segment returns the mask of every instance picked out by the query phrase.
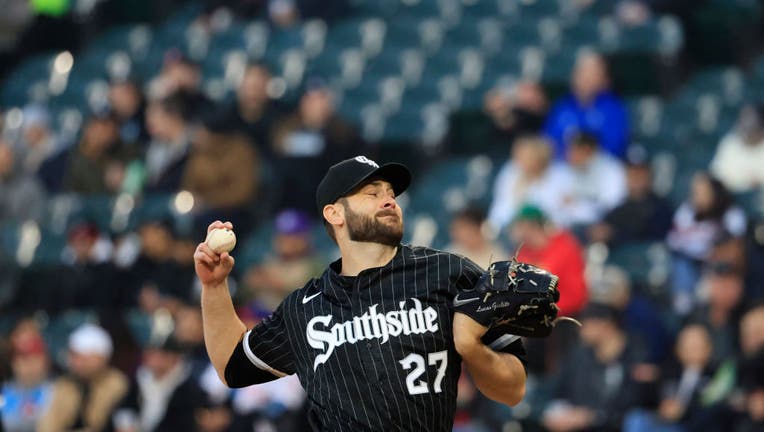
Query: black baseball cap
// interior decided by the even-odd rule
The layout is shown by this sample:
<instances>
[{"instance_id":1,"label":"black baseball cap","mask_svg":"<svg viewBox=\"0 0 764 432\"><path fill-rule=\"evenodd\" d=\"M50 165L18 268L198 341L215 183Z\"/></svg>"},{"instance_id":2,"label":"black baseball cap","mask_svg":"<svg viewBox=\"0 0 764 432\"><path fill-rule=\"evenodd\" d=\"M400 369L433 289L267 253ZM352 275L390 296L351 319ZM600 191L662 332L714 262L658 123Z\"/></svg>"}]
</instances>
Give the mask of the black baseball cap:
<instances>
[{"instance_id":1,"label":"black baseball cap","mask_svg":"<svg viewBox=\"0 0 764 432\"><path fill-rule=\"evenodd\" d=\"M371 178L379 178L389 182L392 186L396 196L404 192L411 183L411 174L407 167L399 163L388 163L381 166L374 161L364 156L356 156L356 157L344 160L330 167L326 174L319 184L316 193L316 202L319 213L323 211L324 206L331 204L352 191Z\"/></svg>"}]
</instances>

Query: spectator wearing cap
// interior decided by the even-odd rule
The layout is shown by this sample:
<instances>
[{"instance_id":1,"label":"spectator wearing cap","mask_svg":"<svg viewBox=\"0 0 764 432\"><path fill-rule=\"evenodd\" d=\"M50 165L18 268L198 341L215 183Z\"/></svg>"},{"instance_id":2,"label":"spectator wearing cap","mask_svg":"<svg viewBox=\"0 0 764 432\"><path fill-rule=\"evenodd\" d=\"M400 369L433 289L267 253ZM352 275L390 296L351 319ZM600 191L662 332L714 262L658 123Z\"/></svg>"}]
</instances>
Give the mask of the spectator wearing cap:
<instances>
[{"instance_id":1,"label":"spectator wearing cap","mask_svg":"<svg viewBox=\"0 0 764 432\"><path fill-rule=\"evenodd\" d=\"M25 329L18 327L12 333L11 357L10 361L13 375L11 380L2 385L3 404L0 405L0 426L4 427L6 432L31 432L35 430L38 420L50 403L51 391L51 384L49 380L50 363L45 343L37 330Z\"/></svg>"},{"instance_id":2,"label":"spectator wearing cap","mask_svg":"<svg viewBox=\"0 0 764 432\"><path fill-rule=\"evenodd\" d=\"M561 159L565 158L571 138L581 132L587 132L596 136L600 143L602 150L618 158L625 158L628 143L629 129L627 110L623 102L611 89L609 76L605 59L599 53L589 52L580 55L576 61L571 82L571 92L556 102L549 113L545 127L545 132L554 142L556 156Z\"/></svg>"},{"instance_id":3,"label":"spectator wearing cap","mask_svg":"<svg viewBox=\"0 0 764 432\"><path fill-rule=\"evenodd\" d=\"M226 111L229 121L248 136L250 140L264 157L269 157L271 153L270 136L272 127L284 114L284 107L275 99L271 98L269 90L272 77L271 72L267 65L260 63L254 63L247 66L244 75L236 93L236 100Z\"/></svg>"},{"instance_id":4,"label":"spectator wearing cap","mask_svg":"<svg viewBox=\"0 0 764 432\"><path fill-rule=\"evenodd\" d=\"M458 212L452 220L449 231L451 242L445 249L450 252L458 254L468 258L483 268L487 268L492 261L507 259L508 255L506 251L494 242L486 232L486 217L485 212L481 209L473 207L468 207Z\"/></svg>"},{"instance_id":5,"label":"spectator wearing cap","mask_svg":"<svg viewBox=\"0 0 764 432\"><path fill-rule=\"evenodd\" d=\"M124 145L120 140L118 122L112 113L106 112L93 113L85 124L80 141L72 150L68 156L63 182L63 187L65 191L87 195L96 194L112 194L120 192L125 175L126 166L130 159L130 155Z\"/></svg>"},{"instance_id":6,"label":"spectator wearing cap","mask_svg":"<svg viewBox=\"0 0 764 432\"><path fill-rule=\"evenodd\" d=\"M186 362L182 347L172 335L163 335L152 339L144 351L142 363L137 370L129 391L112 415L113 426L116 432L195 431L195 412L204 404L204 395L191 371L191 366Z\"/></svg>"},{"instance_id":7,"label":"spectator wearing cap","mask_svg":"<svg viewBox=\"0 0 764 432\"><path fill-rule=\"evenodd\" d=\"M764 164L764 104L755 105L747 105L742 108L735 128L722 138L710 166L710 171L723 182L726 187L734 192L744 192L760 188L764 183L764 172L761 168Z\"/></svg>"},{"instance_id":8,"label":"spectator wearing cap","mask_svg":"<svg viewBox=\"0 0 764 432\"><path fill-rule=\"evenodd\" d=\"M504 163L495 180L493 191L493 200L488 212L488 220L495 232L500 232L513 220L518 210L527 204L539 207L557 224L564 224L568 220L563 210L563 203L568 200L571 193L572 175L569 168L553 160L553 150L548 140L540 136L529 135L518 138L512 147L511 158Z\"/></svg>"},{"instance_id":9,"label":"spectator wearing cap","mask_svg":"<svg viewBox=\"0 0 764 432\"><path fill-rule=\"evenodd\" d=\"M364 153L366 147L355 128L336 112L334 96L323 80L316 78L311 78L295 112L274 124L270 141L276 169L280 177L281 198L277 200L277 208L295 208L309 212L314 210L313 202L317 185L328 168L336 161Z\"/></svg>"},{"instance_id":10,"label":"spectator wearing cap","mask_svg":"<svg viewBox=\"0 0 764 432\"><path fill-rule=\"evenodd\" d=\"M188 157L190 146L190 134L187 109L185 101L180 94L175 93L161 100L152 101L149 105L146 112L146 123L151 139L147 148L144 161L145 176L144 191L151 193L172 193L177 191L180 187L182 176Z\"/></svg>"},{"instance_id":11,"label":"spectator wearing cap","mask_svg":"<svg viewBox=\"0 0 764 432\"><path fill-rule=\"evenodd\" d=\"M232 127L225 118L216 113L207 116L193 134L189 156L182 177L181 188L194 194L194 212L199 226L207 226L210 220L223 220L230 221L236 226L238 235L245 235L248 230L250 219L250 204L255 198L261 175L260 162L254 148L245 136L239 133L232 133Z\"/></svg>"},{"instance_id":12,"label":"spectator wearing cap","mask_svg":"<svg viewBox=\"0 0 764 432\"><path fill-rule=\"evenodd\" d=\"M715 242L724 237L740 238L744 235L747 227L747 219L743 210L734 204L733 197L719 180L704 172L699 172L693 177L689 198L674 212L673 225L667 236L668 247L673 252L671 280L674 300L674 310L681 315L686 315L693 307L696 286L700 276L703 265L707 260Z\"/></svg>"},{"instance_id":13,"label":"spectator wearing cap","mask_svg":"<svg viewBox=\"0 0 764 432\"><path fill-rule=\"evenodd\" d=\"M614 309L598 303L590 303L581 315L580 343L561 368L556 387L553 392L553 399L545 408L542 415L542 425L551 432L574 431L621 431L623 417L629 409L642 406L649 402L652 384L644 382L639 371L644 364L645 354L639 345L630 340L621 327L618 312Z\"/></svg>"},{"instance_id":14,"label":"spectator wearing cap","mask_svg":"<svg viewBox=\"0 0 764 432\"><path fill-rule=\"evenodd\" d=\"M321 272L321 262L313 248L311 232L311 220L305 213L292 209L281 211L276 217L275 224L276 233L272 242L272 252L260 264L255 266L246 273L245 280L246 288L249 293L254 296L254 303L252 307L263 309L269 313L293 290L303 285L305 280L318 276Z\"/></svg>"},{"instance_id":15,"label":"spectator wearing cap","mask_svg":"<svg viewBox=\"0 0 764 432\"><path fill-rule=\"evenodd\" d=\"M38 432L58 432L68 430L101 430L106 427L110 414L114 408L125 395L128 388L128 380L121 372L109 366L109 362L113 349L111 337L104 329L93 324L84 324L76 329L69 337L67 372L54 382L51 403L43 415L38 426Z\"/></svg>"},{"instance_id":16,"label":"spectator wearing cap","mask_svg":"<svg viewBox=\"0 0 764 432\"><path fill-rule=\"evenodd\" d=\"M672 211L671 204L666 200L658 196L652 189L652 173L645 150L641 147L632 147L629 151L626 162L626 196L616 207L606 213L602 221L591 226L588 231L589 240L593 242L602 242L614 245L644 241L662 241L671 227Z\"/></svg>"},{"instance_id":17,"label":"spectator wearing cap","mask_svg":"<svg viewBox=\"0 0 764 432\"><path fill-rule=\"evenodd\" d=\"M512 224L510 233L513 244L522 245L517 256L518 260L541 267L555 274L560 278L558 286L560 293L560 299L557 304L560 309L560 315L574 315L581 311L586 303L588 295L584 275L584 269L585 265L582 248L576 239L569 231L557 228L546 216L542 210L533 206L525 206L520 210Z\"/></svg>"},{"instance_id":18,"label":"spectator wearing cap","mask_svg":"<svg viewBox=\"0 0 764 432\"><path fill-rule=\"evenodd\" d=\"M29 220L40 221L43 215L46 197L45 190L37 178L33 175L25 173L17 162L15 154L9 142L0 137L0 225L7 223L17 223Z\"/></svg>"},{"instance_id":19,"label":"spectator wearing cap","mask_svg":"<svg viewBox=\"0 0 764 432\"><path fill-rule=\"evenodd\" d=\"M622 163L612 155L601 151L598 139L595 135L584 133L579 133L572 138L567 149L567 161L572 173L572 181L571 194L563 209L571 226L588 226L600 220L610 210L623 200L627 193L625 172Z\"/></svg>"}]
</instances>

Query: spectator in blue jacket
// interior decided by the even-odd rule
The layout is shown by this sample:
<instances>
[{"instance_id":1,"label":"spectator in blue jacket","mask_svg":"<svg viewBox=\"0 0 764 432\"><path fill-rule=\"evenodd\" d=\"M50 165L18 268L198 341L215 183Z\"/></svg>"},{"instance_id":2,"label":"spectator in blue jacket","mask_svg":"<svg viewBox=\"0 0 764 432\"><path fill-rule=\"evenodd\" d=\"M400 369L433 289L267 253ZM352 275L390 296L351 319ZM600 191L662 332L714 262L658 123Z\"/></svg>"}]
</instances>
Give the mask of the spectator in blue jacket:
<instances>
[{"instance_id":1,"label":"spectator in blue jacket","mask_svg":"<svg viewBox=\"0 0 764 432\"><path fill-rule=\"evenodd\" d=\"M586 132L597 136L603 150L623 160L627 149L629 132L627 111L623 102L610 88L610 81L605 60L600 54L589 52L579 56L574 69L571 84L571 92L557 101L549 114L545 127L545 132L554 141L556 157L560 159L565 157L569 140L580 132Z\"/></svg>"}]
</instances>

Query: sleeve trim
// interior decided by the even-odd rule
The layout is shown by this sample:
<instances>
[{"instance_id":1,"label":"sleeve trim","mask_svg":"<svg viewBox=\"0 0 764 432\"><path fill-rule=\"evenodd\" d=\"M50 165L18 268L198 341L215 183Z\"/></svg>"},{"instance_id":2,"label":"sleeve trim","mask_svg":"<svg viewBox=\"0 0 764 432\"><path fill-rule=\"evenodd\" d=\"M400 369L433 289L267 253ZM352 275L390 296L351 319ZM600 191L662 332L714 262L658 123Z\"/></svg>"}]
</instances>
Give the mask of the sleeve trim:
<instances>
[{"instance_id":1,"label":"sleeve trim","mask_svg":"<svg viewBox=\"0 0 764 432\"><path fill-rule=\"evenodd\" d=\"M282 377L287 376L287 374L271 367L255 355L251 348L249 344L249 337L252 331L250 330L246 332L242 341L244 352L248 359L258 368L262 370L267 371L278 377Z\"/></svg>"},{"instance_id":2,"label":"sleeve trim","mask_svg":"<svg viewBox=\"0 0 764 432\"><path fill-rule=\"evenodd\" d=\"M512 343L520 339L520 336L509 334L504 334L496 339L488 346L495 351L501 350L503 349ZM245 348L246 350L246 345Z\"/></svg>"}]
</instances>

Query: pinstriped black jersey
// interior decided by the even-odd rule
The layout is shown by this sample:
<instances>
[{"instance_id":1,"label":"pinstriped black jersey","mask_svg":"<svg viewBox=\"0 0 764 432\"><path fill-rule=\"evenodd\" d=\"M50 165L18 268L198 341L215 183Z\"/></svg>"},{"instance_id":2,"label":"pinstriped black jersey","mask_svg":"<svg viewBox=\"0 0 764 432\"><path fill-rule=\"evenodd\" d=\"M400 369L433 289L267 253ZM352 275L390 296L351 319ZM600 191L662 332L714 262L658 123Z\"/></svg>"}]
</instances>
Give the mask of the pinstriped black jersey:
<instances>
[{"instance_id":1,"label":"pinstriped black jersey","mask_svg":"<svg viewBox=\"0 0 764 432\"><path fill-rule=\"evenodd\" d=\"M340 276L340 261L333 263L323 274L289 296L271 316L246 334L240 347L258 373L269 372L266 378L258 378L256 382L296 373L307 393L311 425L317 430L344 431L374 430L379 431L448 431L452 430L461 360L454 347L452 328L453 313L452 300L458 291L470 288L476 283L483 270L468 259L449 253L422 247L400 246L394 258L385 266L365 270L355 277ZM517 336L488 333L483 341L494 349L515 354L524 362L524 349Z\"/></svg>"}]
</instances>

